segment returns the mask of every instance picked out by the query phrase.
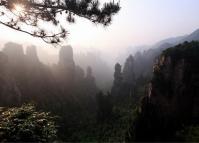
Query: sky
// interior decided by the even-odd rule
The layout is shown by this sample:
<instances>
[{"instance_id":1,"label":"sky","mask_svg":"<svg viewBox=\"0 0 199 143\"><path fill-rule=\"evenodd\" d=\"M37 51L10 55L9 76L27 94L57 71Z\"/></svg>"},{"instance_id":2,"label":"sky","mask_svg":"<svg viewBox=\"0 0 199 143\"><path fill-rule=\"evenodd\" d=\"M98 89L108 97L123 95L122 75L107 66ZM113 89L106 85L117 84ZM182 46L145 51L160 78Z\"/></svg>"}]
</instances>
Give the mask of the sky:
<instances>
[{"instance_id":1,"label":"sky","mask_svg":"<svg viewBox=\"0 0 199 143\"><path fill-rule=\"evenodd\" d=\"M64 44L68 45L72 45L76 52L84 52L90 50L98 50L103 52L109 55L111 54L116 56L123 51L128 47L132 47L140 45L151 45L161 40L166 38L179 36L183 35L188 34L199 28L199 7L199 0L120 0L121 10L118 14L113 17L113 21L111 25L107 27L104 27L100 25L96 25L87 20L81 18L77 18L76 23L66 25L67 29L70 33L67 39ZM54 47L46 44L41 40L19 32L10 29L4 26L0 25L0 47L5 41L10 41L22 43L26 45L34 44L46 49L50 52L54 52ZM101 0L101 2L110 1L108 0ZM113 55L108 57L114 57Z\"/></svg>"}]
</instances>

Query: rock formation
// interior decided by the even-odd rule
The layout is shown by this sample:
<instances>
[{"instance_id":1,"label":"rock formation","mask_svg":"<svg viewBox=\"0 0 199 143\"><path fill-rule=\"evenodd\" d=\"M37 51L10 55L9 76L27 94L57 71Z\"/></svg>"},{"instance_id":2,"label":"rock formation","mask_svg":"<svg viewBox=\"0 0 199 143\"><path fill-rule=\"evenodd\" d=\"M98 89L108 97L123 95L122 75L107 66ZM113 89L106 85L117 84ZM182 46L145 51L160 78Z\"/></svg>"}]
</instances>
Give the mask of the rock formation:
<instances>
[{"instance_id":1,"label":"rock formation","mask_svg":"<svg viewBox=\"0 0 199 143\"><path fill-rule=\"evenodd\" d=\"M112 90L111 88L111 94L115 96L119 96L121 92L120 93L123 79L122 71L121 73L122 68L120 64L118 62L115 66L114 78Z\"/></svg>"},{"instance_id":2,"label":"rock formation","mask_svg":"<svg viewBox=\"0 0 199 143\"><path fill-rule=\"evenodd\" d=\"M74 80L75 72L75 65L73 57L73 50L71 46L63 46L60 50L59 55L58 70L58 79L61 85L64 85L63 90L72 88Z\"/></svg>"},{"instance_id":3,"label":"rock formation","mask_svg":"<svg viewBox=\"0 0 199 143\"><path fill-rule=\"evenodd\" d=\"M177 45L176 47L165 50L157 60L154 66L153 76L147 96L143 99L142 103L141 112L135 129L136 133L136 139L144 141L159 141L164 140L175 141L175 132L180 129L184 125L195 124L199 124L199 66L199 42L194 42L188 43L186 42L181 45Z\"/></svg>"},{"instance_id":4,"label":"rock formation","mask_svg":"<svg viewBox=\"0 0 199 143\"><path fill-rule=\"evenodd\" d=\"M21 94L16 81L11 75L10 71L9 70L11 69L9 65L10 63L8 61L8 56L6 55L2 52L0 52L0 102L1 106L8 106L12 104L13 106L18 105L21 103Z\"/></svg>"},{"instance_id":5,"label":"rock formation","mask_svg":"<svg viewBox=\"0 0 199 143\"><path fill-rule=\"evenodd\" d=\"M132 55L130 55L127 59L124 65L123 72L123 94L126 96L133 96L135 84L135 70L134 59Z\"/></svg>"},{"instance_id":6,"label":"rock formation","mask_svg":"<svg viewBox=\"0 0 199 143\"><path fill-rule=\"evenodd\" d=\"M97 88L95 83L95 79L90 68L89 69L85 78L83 69L80 67L75 65L73 58L73 51L71 46L66 46L61 48L59 58L59 63L55 66L51 68L48 66L41 63L38 58L37 54L36 47L32 46L27 48L26 54L24 54L22 46L14 43L7 43L4 48L2 52L0 52L0 106L12 106L21 105L22 103L31 102L36 103L39 108L45 109L53 111L60 111L60 114L67 114L66 111L63 111L63 107L75 107L77 103L85 101L83 107L88 106L91 102L93 106L93 98L97 92ZM54 105L52 108L52 104Z\"/></svg>"},{"instance_id":7,"label":"rock formation","mask_svg":"<svg viewBox=\"0 0 199 143\"><path fill-rule=\"evenodd\" d=\"M68 70L74 70L74 65L75 65L73 57L73 50L71 46L64 46L60 49L59 56L59 61L58 65L64 67Z\"/></svg>"},{"instance_id":8,"label":"rock formation","mask_svg":"<svg viewBox=\"0 0 199 143\"><path fill-rule=\"evenodd\" d=\"M87 68L87 72L85 80L86 87L86 91L87 91L89 96L95 96L96 95L97 87L95 81L95 79L92 72L92 69L89 65Z\"/></svg>"},{"instance_id":9,"label":"rock formation","mask_svg":"<svg viewBox=\"0 0 199 143\"><path fill-rule=\"evenodd\" d=\"M39 57L38 59L37 51L35 46L30 46L26 48L26 55L27 59L31 62L39 62Z\"/></svg>"}]
</instances>

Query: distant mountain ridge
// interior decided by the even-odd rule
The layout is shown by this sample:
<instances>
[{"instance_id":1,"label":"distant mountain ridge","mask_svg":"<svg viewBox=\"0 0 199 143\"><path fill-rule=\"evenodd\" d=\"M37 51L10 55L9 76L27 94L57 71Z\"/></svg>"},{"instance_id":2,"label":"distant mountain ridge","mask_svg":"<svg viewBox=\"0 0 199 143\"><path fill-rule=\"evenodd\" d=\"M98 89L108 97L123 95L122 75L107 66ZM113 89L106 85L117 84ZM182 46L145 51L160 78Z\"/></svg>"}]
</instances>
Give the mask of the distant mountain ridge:
<instances>
[{"instance_id":1,"label":"distant mountain ridge","mask_svg":"<svg viewBox=\"0 0 199 143\"><path fill-rule=\"evenodd\" d=\"M152 47L157 47L157 48L163 44L168 43L175 45L176 44L185 39L188 35L184 35L184 36L173 37L162 40L155 44L156 45Z\"/></svg>"},{"instance_id":2,"label":"distant mountain ridge","mask_svg":"<svg viewBox=\"0 0 199 143\"><path fill-rule=\"evenodd\" d=\"M135 73L137 77L142 76L140 75L147 76L151 76L152 74L153 69L153 65L158 56L165 50L171 47L173 47L177 45L185 42L185 41L189 42L194 41L199 41L199 29L196 30L190 34L182 36L175 37L173 38L164 39L164 40L158 42L152 46L149 46L149 49L142 52L138 51L134 56L135 60Z\"/></svg>"},{"instance_id":3,"label":"distant mountain ridge","mask_svg":"<svg viewBox=\"0 0 199 143\"><path fill-rule=\"evenodd\" d=\"M187 42L195 41L199 41L199 29L196 30L192 33L180 41L180 42L189 41Z\"/></svg>"},{"instance_id":4,"label":"distant mountain ridge","mask_svg":"<svg viewBox=\"0 0 199 143\"><path fill-rule=\"evenodd\" d=\"M196 30L190 34L182 36L175 37L171 38L169 38L162 40L159 42L155 44L156 45L151 47L158 47L165 43L169 43L173 45L176 45L182 43L186 41L190 42L193 41L199 41L199 29Z\"/></svg>"}]
</instances>

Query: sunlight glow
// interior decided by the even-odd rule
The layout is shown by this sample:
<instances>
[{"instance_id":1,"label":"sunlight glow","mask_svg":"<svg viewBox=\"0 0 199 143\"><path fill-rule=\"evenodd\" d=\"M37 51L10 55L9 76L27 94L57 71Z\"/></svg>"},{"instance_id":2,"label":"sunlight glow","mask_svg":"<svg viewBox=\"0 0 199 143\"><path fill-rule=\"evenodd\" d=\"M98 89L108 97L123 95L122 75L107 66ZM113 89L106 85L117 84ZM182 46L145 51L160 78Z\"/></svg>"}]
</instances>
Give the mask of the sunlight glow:
<instances>
[{"instance_id":1,"label":"sunlight glow","mask_svg":"<svg viewBox=\"0 0 199 143\"><path fill-rule=\"evenodd\" d=\"M24 7L24 6L20 4L16 4L14 7L17 12L19 13L23 12L25 8Z\"/></svg>"}]
</instances>

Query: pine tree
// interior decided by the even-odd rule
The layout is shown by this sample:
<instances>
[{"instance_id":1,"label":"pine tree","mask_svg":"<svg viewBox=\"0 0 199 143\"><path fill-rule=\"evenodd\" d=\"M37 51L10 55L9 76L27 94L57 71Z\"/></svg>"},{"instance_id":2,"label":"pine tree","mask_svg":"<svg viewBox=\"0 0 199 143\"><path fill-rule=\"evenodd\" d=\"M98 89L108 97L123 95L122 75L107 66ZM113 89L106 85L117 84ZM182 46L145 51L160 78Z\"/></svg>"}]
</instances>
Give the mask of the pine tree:
<instances>
[{"instance_id":1,"label":"pine tree","mask_svg":"<svg viewBox=\"0 0 199 143\"><path fill-rule=\"evenodd\" d=\"M119 3L112 2L106 3L101 7L99 0L0 0L0 18L1 16L0 24L4 25L15 30L23 32L32 36L42 38L45 42L50 43L58 43L66 37L68 33L63 23L61 24L60 20L63 19L70 23L75 23L75 16L81 17L87 19L92 22L98 24L102 24L106 26L110 24L112 20L112 16L117 13L120 9ZM48 24L56 26L56 33L54 28L52 32L52 28L44 29L44 21Z\"/></svg>"}]
</instances>

